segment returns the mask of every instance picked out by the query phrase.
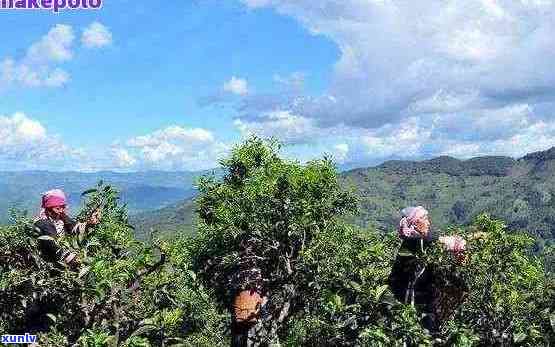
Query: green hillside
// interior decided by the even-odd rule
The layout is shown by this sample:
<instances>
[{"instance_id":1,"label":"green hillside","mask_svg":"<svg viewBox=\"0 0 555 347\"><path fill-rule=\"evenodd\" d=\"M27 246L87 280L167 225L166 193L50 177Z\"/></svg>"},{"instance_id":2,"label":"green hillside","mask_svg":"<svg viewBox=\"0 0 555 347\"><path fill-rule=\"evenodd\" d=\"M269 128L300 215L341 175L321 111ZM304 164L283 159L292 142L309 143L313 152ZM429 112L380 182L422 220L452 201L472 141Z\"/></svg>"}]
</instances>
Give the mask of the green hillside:
<instances>
[{"instance_id":1,"label":"green hillside","mask_svg":"<svg viewBox=\"0 0 555 347\"><path fill-rule=\"evenodd\" d=\"M505 157L489 157L475 158L463 161L448 157L442 157L422 162L387 162L375 168L358 169L347 172L342 175L343 184L354 189L359 198L360 208L354 222L361 225L371 225L383 230L391 228L398 219L398 211L405 206L419 204L429 209L437 228L453 224L468 224L480 213L485 212L506 221L511 230L525 229L546 240L553 240L555 236L555 201L553 197L555 190L555 147L547 151L530 154L518 160Z\"/></svg>"},{"instance_id":2,"label":"green hillside","mask_svg":"<svg viewBox=\"0 0 555 347\"><path fill-rule=\"evenodd\" d=\"M461 160L444 156L421 162L403 161L390 161L376 167L356 169L341 173L340 179L343 186L354 191L359 200L359 212L350 221L362 226L371 226L381 230L390 230L395 227L399 217L399 210L408 205L422 205L430 210L436 228L442 228L448 225L465 225L471 222L478 214L486 212L507 222L510 230L523 229L551 243L555 238L555 147L547 151L534 153L519 159L495 156ZM144 231L149 228L178 229L177 224L191 225L192 207L191 200L143 215L138 221L138 228Z\"/></svg>"},{"instance_id":3,"label":"green hillside","mask_svg":"<svg viewBox=\"0 0 555 347\"><path fill-rule=\"evenodd\" d=\"M165 207L159 210L142 212L130 217L130 223L136 227L136 237L142 240L146 240L151 232L155 230L166 234L170 234L180 232L191 233L193 229L195 214L194 212L196 204L192 198L182 202Z\"/></svg>"}]
</instances>

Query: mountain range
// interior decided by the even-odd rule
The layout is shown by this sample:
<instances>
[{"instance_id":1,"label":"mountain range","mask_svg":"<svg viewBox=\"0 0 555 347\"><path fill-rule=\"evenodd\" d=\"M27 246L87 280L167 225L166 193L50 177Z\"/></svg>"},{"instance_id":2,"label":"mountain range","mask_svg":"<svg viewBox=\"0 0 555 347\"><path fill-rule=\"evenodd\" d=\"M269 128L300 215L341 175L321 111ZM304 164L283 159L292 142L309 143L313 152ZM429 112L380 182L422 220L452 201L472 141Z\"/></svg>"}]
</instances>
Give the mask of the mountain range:
<instances>
[{"instance_id":1,"label":"mountain range","mask_svg":"<svg viewBox=\"0 0 555 347\"><path fill-rule=\"evenodd\" d=\"M423 161L389 161L375 167L353 169L340 173L340 181L345 188L353 191L359 202L359 210L357 214L347 217L350 221L363 227L371 227L385 231L394 230L399 219L400 210L406 206L421 205L429 209L434 228L441 229L451 226L460 226L468 224L479 214L484 212L506 221L508 228L512 230L525 230L537 237L539 247L555 241L555 147L548 150L529 154L519 159L500 156L490 156L461 160L446 156ZM156 211L150 211L138 214L135 220L139 230L145 234L152 229L173 231L182 229L189 233L194 223L194 197Z\"/></svg>"},{"instance_id":2,"label":"mountain range","mask_svg":"<svg viewBox=\"0 0 555 347\"><path fill-rule=\"evenodd\" d=\"M461 160L446 156L423 161L388 161L378 166L354 169L340 173L339 179L344 187L353 191L359 202L358 213L347 218L352 222L363 227L370 227L385 231L394 230L399 217L399 211L406 206L422 205L430 211L434 227L440 229L450 226L469 224L476 215L485 212L505 221L511 230L524 230L538 237L540 246L555 241L555 147L545 151L532 153L517 159L500 156L490 156ZM210 172L171 172L157 171L126 173L102 172L94 173L30 171L26 172L0 172L0 223L7 223L10 207L28 211L32 214L38 210L41 193L52 188L62 188L68 193L71 207L78 208L81 202L81 192L93 186L100 180L112 185L120 191L122 201L128 205L132 224L136 225L139 238L146 238L153 229L169 234L180 231L190 232L194 227L195 193L194 183L196 178ZM218 176L222 173L217 171L211 172Z\"/></svg>"},{"instance_id":3,"label":"mountain range","mask_svg":"<svg viewBox=\"0 0 555 347\"><path fill-rule=\"evenodd\" d=\"M10 209L26 210L31 215L36 213L40 206L40 197L43 192L53 188L62 188L68 197L70 209L74 211L79 208L81 201L81 193L94 186L101 180L113 186L119 191L122 202L127 204L130 214L134 214L144 211L160 209L188 198L195 195L194 182L197 177L206 172L176 172L154 171L126 173L111 172L107 171L90 173L78 172L19 171L0 172L0 224L8 222Z\"/></svg>"}]
</instances>

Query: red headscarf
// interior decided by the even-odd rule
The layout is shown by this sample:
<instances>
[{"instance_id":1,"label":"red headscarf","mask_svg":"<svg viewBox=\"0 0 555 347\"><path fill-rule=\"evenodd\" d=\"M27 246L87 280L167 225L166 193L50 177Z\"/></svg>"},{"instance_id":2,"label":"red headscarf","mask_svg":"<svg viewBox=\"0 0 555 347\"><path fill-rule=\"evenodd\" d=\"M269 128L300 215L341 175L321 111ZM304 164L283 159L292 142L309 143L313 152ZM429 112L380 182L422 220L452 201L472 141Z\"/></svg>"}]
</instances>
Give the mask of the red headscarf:
<instances>
[{"instance_id":1,"label":"red headscarf","mask_svg":"<svg viewBox=\"0 0 555 347\"><path fill-rule=\"evenodd\" d=\"M44 208L49 208L61 206L65 206L67 204L67 200L65 194L62 190L58 189L54 189L43 193L42 198L42 202L41 207Z\"/></svg>"},{"instance_id":2,"label":"red headscarf","mask_svg":"<svg viewBox=\"0 0 555 347\"><path fill-rule=\"evenodd\" d=\"M45 209L62 206L67 206L67 199L65 194L62 190L58 189L54 189L46 192L42 194L41 203L41 210L37 219L43 219L47 218Z\"/></svg>"}]
</instances>

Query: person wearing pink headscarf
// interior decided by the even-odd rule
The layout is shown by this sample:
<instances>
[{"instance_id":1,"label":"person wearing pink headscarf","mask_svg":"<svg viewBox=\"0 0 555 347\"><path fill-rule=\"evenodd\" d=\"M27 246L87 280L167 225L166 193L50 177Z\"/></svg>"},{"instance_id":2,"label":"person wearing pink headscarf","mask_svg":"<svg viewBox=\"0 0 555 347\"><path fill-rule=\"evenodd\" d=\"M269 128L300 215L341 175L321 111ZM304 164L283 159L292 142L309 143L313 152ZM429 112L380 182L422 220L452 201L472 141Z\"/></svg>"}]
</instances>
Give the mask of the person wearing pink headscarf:
<instances>
[{"instance_id":1,"label":"person wearing pink headscarf","mask_svg":"<svg viewBox=\"0 0 555 347\"><path fill-rule=\"evenodd\" d=\"M399 225L399 236L403 239L421 239L425 240L429 239L433 236L430 231L430 227L431 223L429 219L428 211L420 205L416 207L407 207L401 211L403 217L401 219ZM455 253L459 253L465 251L466 247L466 242L461 236L444 236L436 238L446 249Z\"/></svg>"},{"instance_id":2,"label":"person wearing pink headscarf","mask_svg":"<svg viewBox=\"0 0 555 347\"><path fill-rule=\"evenodd\" d=\"M66 234L76 234L84 232L90 226L98 224L100 216L97 214L93 215L87 222L77 222L68 216L66 212L67 204L67 199L65 193L59 189L54 189L43 193L41 200L41 209L39 214L35 219L34 226L41 236L49 236L49 238L43 238L39 239L39 246L45 258L51 261L61 261L67 264L74 264L78 261L76 253L59 246L56 241L56 239Z\"/></svg>"},{"instance_id":3,"label":"person wearing pink headscarf","mask_svg":"<svg viewBox=\"0 0 555 347\"><path fill-rule=\"evenodd\" d=\"M424 327L433 333L439 328L437 320L434 314L433 300L437 294L437 290L434 286L434 276L433 271L419 256L423 254L426 248L439 244L446 249L456 255L458 259L463 259L466 246L466 242L461 236L444 236L438 237L436 233L432 231L428 211L422 206L404 208L401 212L402 217L399 223L398 233L402 241L400 248L389 279L390 287L399 301L417 306L425 315L422 323Z\"/></svg>"}]
</instances>

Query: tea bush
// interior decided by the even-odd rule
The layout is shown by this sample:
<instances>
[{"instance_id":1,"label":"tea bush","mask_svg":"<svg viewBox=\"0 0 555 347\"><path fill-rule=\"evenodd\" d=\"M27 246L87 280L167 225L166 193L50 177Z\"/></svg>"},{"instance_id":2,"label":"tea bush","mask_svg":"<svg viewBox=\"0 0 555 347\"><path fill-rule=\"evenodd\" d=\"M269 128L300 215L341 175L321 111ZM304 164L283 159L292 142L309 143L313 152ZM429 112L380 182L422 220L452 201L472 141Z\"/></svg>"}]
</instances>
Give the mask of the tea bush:
<instances>
[{"instance_id":1,"label":"tea bush","mask_svg":"<svg viewBox=\"0 0 555 347\"><path fill-rule=\"evenodd\" d=\"M350 225L345 217L356 213L356 201L351 193L340 188L333 162L326 158L304 164L280 158L278 144L252 138L233 150L229 157L222 161L223 178L205 176L199 183L198 210L198 232L193 236L180 234L144 242L137 241L128 222L126 208L119 203L117 191L102 183L85 193L86 203L78 217L83 220L100 207L103 211L101 223L82 236L67 236L57 241L78 253L79 264L73 267L45 261L38 250L36 233L29 218L20 214L15 215L12 225L0 227L0 334L37 333L41 346L223 346L231 343L231 304L237 291L253 287L268 298L258 322L252 329L253 346L275 345L290 346L400 346L404 344L418 346L553 346L555 339L555 287L553 273L553 250L548 246L540 257L532 252L533 239L522 233L509 233L502 222L481 214L470 226L446 231L461 235L468 240L466 257L456 257L439 247L432 247L422 256L433 271L440 287L457 289L463 300L450 305L439 332L433 336L420 325L421 313L395 299L386 283L400 243L396 233L382 233Z\"/></svg>"}]
</instances>

